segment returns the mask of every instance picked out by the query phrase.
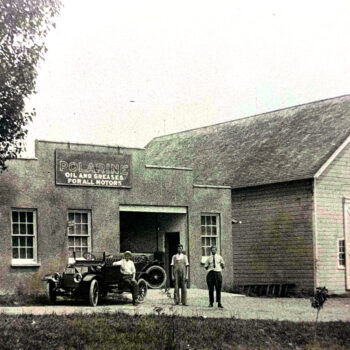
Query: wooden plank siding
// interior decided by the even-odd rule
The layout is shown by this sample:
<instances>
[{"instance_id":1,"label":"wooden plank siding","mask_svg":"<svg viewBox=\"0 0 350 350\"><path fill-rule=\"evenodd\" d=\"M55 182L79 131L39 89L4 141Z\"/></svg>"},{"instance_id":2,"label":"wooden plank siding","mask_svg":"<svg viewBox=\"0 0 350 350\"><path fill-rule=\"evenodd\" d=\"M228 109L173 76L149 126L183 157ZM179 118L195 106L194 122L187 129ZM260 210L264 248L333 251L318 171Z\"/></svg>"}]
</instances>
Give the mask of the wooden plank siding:
<instances>
[{"instance_id":1,"label":"wooden plank siding","mask_svg":"<svg viewBox=\"0 0 350 350\"><path fill-rule=\"evenodd\" d=\"M234 286L261 284L296 284L296 291L304 293L312 293L314 288L313 226L313 180L304 180L232 190L232 217L241 221L242 224L232 224L233 240L233 258Z\"/></svg>"},{"instance_id":2,"label":"wooden plank siding","mask_svg":"<svg viewBox=\"0 0 350 350\"><path fill-rule=\"evenodd\" d=\"M346 288L345 281L346 273L345 268L338 267L338 239L344 239L344 199L350 199L350 143L338 155L325 170L315 182L315 199L317 236L317 277L318 285L322 286L324 285L333 293L342 294L350 292Z\"/></svg>"}]
</instances>

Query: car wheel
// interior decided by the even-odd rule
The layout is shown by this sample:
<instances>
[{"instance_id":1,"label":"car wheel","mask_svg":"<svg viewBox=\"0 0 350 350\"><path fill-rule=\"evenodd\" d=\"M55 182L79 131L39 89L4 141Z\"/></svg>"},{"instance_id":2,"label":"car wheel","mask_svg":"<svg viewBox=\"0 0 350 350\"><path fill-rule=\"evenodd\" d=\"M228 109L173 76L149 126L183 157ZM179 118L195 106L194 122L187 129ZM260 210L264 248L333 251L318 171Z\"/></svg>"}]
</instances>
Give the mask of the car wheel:
<instances>
[{"instance_id":1,"label":"car wheel","mask_svg":"<svg viewBox=\"0 0 350 350\"><path fill-rule=\"evenodd\" d=\"M162 288L165 284L167 276L165 270L160 266L155 265L150 267L146 270L147 277L146 278L147 283L150 288Z\"/></svg>"},{"instance_id":2,"label":"car wheel","mask_svg":"<svg viewBox=\"0 0 350 350\"><path fill-rule=\"evenodd\" d=\"M54 304L56 301L56 296L55 285L52 281L48 281L46 284L46 293L48 300L50 304Z\"/></svg>"},{"instance_id":3,"label":"car wheel","mask_svg":"<svg viewBox=\"0 0 350 350\"><path fill-rule=\"evenodd\" d=\"M98 281L95 279L91 281L89 292L89 300L90 306L94 306L93 307L97 306L99 298L99 288Z\"/></svg>"},{"instance_id":4,"label":"car wheel","mask_svg":"<svg viewBox=\"0 0 350 350\"><path fill-rule=\"evenodd\" d=\"M147 293L148 288L147 285L146 281L143 279L139 279L137 283L138 283L138 292L137 301L139 302L143 302L145 300Z\"/></svg>"}]
</instances>

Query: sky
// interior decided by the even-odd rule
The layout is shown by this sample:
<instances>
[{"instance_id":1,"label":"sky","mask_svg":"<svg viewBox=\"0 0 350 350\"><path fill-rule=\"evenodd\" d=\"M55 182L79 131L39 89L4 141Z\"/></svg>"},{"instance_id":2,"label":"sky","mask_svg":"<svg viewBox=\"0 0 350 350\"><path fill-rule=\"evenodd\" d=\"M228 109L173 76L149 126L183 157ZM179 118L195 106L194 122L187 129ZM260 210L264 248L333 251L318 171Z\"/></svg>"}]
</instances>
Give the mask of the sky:
<instances>
[{"instance_id":1,"label":"sky","mask_svg":"<svg viewBox=\"0 0 350 350\"><path fill-rule=\"evenodd\" d=\"M64 6L56 22L57 27L51 31L47 39L48 52L39 68L36 92L27 102L27 109L36 108L37 116L28 126L27 151L23 156L34 157L34 139L134 147L144 147L153 137L232 120L265 112L350 93L350 0L321 1L221 0L151 0L129 1L105 0L63 0Z\"/></svg>"}]
</instances>

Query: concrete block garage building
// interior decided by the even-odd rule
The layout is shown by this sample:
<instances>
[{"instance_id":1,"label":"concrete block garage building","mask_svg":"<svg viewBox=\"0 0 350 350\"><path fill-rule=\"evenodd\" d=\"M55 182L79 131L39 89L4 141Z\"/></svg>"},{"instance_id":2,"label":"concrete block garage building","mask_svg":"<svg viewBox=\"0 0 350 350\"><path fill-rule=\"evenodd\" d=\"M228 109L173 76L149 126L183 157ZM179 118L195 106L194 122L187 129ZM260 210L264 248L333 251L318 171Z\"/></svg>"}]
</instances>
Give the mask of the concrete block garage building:
<instances>
[{"instance_id":1,"label":"concrete block garage building","mask_svg":"<svg viewBox=\"0 0 350 350\"><path fill-rule=\"evenodd\" d=\"M63 270L74 250L79 259L86 251L101 252L116 255L121 251L130 250L135 253L150 254L161 252L167 270L170 258L181 242L188 253L191 266L190 278L193 286L204 287L205 272L201 264L202 255L208 255L210 244L218 244L227 261L226 289L232 285L231 195L229 187L198 185L194 182L193 170L182 167L163 167L145 163L145 149L137 149L36 141L36 159L19 159L10 161L7 170L0 176L0 231L1 235L0 256L0 282L1 292L31 292L44 287L40 277L47 273Z\"/></svg>"},{"instance_id":2,"label":"concrete block garage building","mask_svg":"<svg viewBox=\"0 0 350 350\"><path fill-rule=\"evenodd\" d=\"M209 253L209 245L216 244L226 263L224 274L224 289L278 295L288 288L290 292L312 293L316 287L325 285L333 293L342 294L350 292L350 96L342 96L210 126L155 138L143 149L36 141L36 159L17 159L8 162L8 170L0 175L0 286L1 292L13 292L18 288L24 288L28 291L39 289L41 275L63 268L74 250L79 257L86 251L105 251L113 255L128 249L139 254L161 252L166 268L178 242L182 242L190 259L190 286L205 288L205 271L200 264Z\"/></svg>"}]
</instances>

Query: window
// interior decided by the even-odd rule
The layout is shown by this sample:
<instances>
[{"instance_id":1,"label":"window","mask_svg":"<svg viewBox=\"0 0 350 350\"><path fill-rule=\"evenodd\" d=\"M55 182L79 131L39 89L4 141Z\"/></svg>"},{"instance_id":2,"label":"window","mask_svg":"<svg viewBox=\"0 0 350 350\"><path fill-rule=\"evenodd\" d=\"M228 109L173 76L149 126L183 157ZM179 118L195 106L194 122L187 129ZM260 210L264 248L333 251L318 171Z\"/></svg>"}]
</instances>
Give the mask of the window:
<instances>
[{"instance_id":1,"label":"window","mask_svg":"<svg viewBox=\"0 0 350 350\"><path fill-rule=\"evenodd\" d=\"M338 266L341 267L345 267L345 240L343 239L339 239L338 242Z\"/></svg>"},{"instance_id":2,"label":"window","mask_svg":"<svg viewBox=\"0 0 350 350\"><path fill-rule=\"evenodd\" d=\"M74 250L77 258L82 258L85 252L91 251L91 216L89 211L83 211L73 210L68 212L68 241L69 251L71 258L73 255Z\"/></svg>"},{"instance_id":3,"label":"window","mask_svg":"<svg viewBox=\"0 0 350 350\"><path fill-rule=\"evenodd\" d=\"M37 233L36 226L36 211L28 209L13 209L11 215L11 224L12 246L12 259L14 263L24 264L29 263L35 263L37 259L37 241L36 237Z\"/></svg>"},{"instance_id":4,"label":"window","mask_svg":"<svg viewBox=\"0 0 350 350\"><path fill-rule=\"evenodd\" d=\"M219 214L201 214L201 239L202 253L202 257L206 257L211 254L210 249L211 246L217 246L219 252Z\"/></svg>"}]
</instances>

